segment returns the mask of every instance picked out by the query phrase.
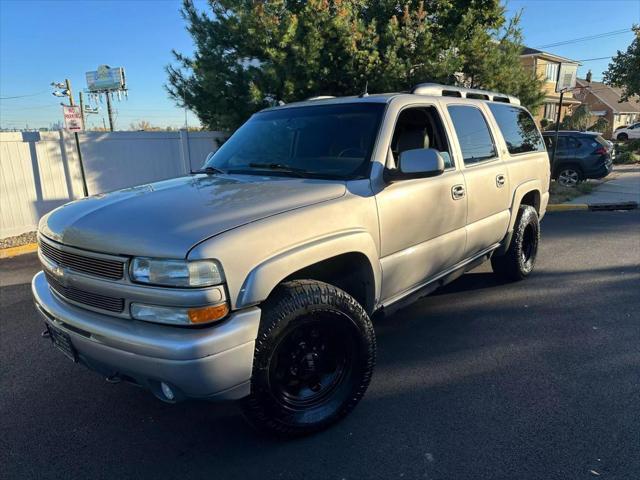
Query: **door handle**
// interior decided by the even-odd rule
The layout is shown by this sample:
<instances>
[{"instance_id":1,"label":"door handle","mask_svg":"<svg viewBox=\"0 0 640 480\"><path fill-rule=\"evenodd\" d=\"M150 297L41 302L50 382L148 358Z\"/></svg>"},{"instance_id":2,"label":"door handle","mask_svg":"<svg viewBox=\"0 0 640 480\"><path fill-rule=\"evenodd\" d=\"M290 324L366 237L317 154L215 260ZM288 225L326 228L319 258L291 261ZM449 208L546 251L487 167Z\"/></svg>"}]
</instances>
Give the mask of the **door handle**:
<instances>
[{"instance_id":1,"label":"door handle","mask_svg":"<svg viewBox=\"0 0 640 480\"><path fill-rule=\"evenodd\" d=\"M500 174L496 176L496 184L498 188L500 188L504 186L506 182L506 179L504 175L502 174Z\"/></svg>"},{"instance_id":2,"label":"door handle","mask_svg":"<svg viewBox=\"0 0 640 480\"><path fill-rule=\"evenodd\" d=\"M465 189L463 185L454 185L452 188L452 196L454 200L462 199L465 195Z\"/></svg>"}]
</instances>

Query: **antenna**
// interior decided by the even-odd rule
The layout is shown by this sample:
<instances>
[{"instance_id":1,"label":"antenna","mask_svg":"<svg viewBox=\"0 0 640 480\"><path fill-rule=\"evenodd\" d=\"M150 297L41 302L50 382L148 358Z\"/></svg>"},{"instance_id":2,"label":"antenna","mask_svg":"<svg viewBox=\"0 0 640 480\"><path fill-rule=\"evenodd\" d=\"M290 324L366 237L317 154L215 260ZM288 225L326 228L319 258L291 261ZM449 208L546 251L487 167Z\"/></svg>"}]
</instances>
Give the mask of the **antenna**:
<instances>
[{"instance_id":1,"label":"antenna","mask_svg":"<svg viewBox=\"0 0 640 480\"><path fill-rule=\"evenodd\" d=\"M364 91L359 95L359 98L363 98L369 96L368 91L368 79L365 83Z\"/></svg>"}]
</instances>

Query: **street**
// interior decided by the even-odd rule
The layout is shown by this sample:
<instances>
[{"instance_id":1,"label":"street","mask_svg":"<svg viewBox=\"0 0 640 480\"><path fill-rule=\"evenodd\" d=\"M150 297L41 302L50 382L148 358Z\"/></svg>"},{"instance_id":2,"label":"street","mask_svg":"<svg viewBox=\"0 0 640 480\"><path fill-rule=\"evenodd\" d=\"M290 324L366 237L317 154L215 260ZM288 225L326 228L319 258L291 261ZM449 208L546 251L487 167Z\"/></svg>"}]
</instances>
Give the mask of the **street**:
<instances>
[{"instance_id":1,"label":"street","mask_svg":"<svg viewBox=\"0 0 640 480\"><path fill-rule=\"evenodd\" d=\"M380 479L640 479L640 210L624 212L568 212L548 214L542 224L542 240L536 269L532 277L516 284L500 284L486 263L437 293L377 322L378 362L370 388L357 409L337 426L317 435L292 441L277 441L255 432L244 422L236 405L189 402L173 405L163 404L145 391L125 384L113 385L83 367L74 364L39 335L44 327L31 302L30 279L39 268L35 253L1 261L0 374L0 479L192 478Z\"/></svg>"}]
</instances>

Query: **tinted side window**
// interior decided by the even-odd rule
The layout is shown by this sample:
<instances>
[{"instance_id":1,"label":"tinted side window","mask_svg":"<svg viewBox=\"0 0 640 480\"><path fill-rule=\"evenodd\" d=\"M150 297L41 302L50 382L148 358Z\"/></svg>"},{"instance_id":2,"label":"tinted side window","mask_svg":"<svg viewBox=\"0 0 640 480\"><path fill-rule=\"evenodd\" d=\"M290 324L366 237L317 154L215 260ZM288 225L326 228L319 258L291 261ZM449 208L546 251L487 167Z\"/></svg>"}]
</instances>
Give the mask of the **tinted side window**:
<instances>
[{"instance_id":1,"label":"tinted side window","mask_svg":"<svg viewBox=\"0 0 640 480\"><path fill-rule=\"evenodd\" d=\"M506 143L509 153L514 154L538 151L544 151L544 146L541 136L533 120L528 112L522 108L504 104L498 104L490 103L489 107L498 125Z\"/></svg>"},{"instance_id":2,"label":"tinted side window","mask_svg":"<svg viewBox=\"0 0 640 480\"><path fill-rule=\"evenodd\" d=\"M478 108L467 106L452 105L448 107L448 110L453 122L454 128L458 138L462 152L464 163L467 165L472 164L493 158L497 156L495 146L485 118Z\"/></svg>"},{"instance_id":3,"label":"tinted side window","mask_svg":"<svg viewBox=\"0 0 640 480\"><path fill-rule=\"evenodd\" d=\"M400 153L407 150L422 148L429 148L438 150L444 160L445 168L452 168L454 165L449 150L449 146L444 128L439 114L434 107L414 107L403 110L400 114L394 132L391 144L391 149L396 163L398 162Z\"/></svg>"}]
</instances>

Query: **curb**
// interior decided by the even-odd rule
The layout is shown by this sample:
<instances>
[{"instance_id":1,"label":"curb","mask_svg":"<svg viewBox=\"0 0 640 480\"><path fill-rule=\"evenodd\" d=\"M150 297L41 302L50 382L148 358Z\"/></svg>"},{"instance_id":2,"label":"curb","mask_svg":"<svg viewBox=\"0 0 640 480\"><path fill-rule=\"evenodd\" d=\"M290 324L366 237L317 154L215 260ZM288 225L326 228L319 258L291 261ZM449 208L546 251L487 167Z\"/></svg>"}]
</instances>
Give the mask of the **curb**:
<instances>
[{"instance_id":1,"label":"curb","mask_svg":"<svg viewBox=\"0 0 640 480\"><path fill-rule=\"evenodd\" d=\"M631 210L638 209L638 202L623 202L621 203L588 204L551 204L547 206L547 212L578 211L603 211L626 210Z\"/></svg>"},{"instance_id":2,"label":"curb","mask_svg":"<svg viewBox=\"0 0 640 480\"><path fill-rule=\"evenodd\" d=\"M589 210L589 205L585 204L549 204L546 210L547 212L572 211L582 210L583 211Z\"/></svg>"},{"instance_id":3,"label":"curb","mask_svg":"<svg viewBox=\"0 0 640 480\"><path fill-rule=\"evenodd\" d=\"M624 210L633 210L638 208L638 203L633 201L629 202L614 203L596 204L589 204L589 210L594 211L601 211Z\"/></svg>"},{"instance_id":4,"label":"curb","mask_svg":"<svg viewBox=\"0 0 640 480\"><path fill-rule=\"evenodd\" d=\"M38 247L37 243L32 243L28 244L19 246L0 249L0 259L6 258L10 258L16 256L24 254L36 252Z\"/></svg>"}]
</instances>

